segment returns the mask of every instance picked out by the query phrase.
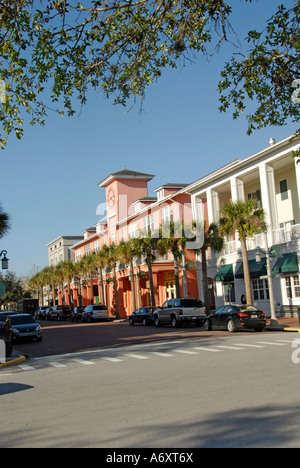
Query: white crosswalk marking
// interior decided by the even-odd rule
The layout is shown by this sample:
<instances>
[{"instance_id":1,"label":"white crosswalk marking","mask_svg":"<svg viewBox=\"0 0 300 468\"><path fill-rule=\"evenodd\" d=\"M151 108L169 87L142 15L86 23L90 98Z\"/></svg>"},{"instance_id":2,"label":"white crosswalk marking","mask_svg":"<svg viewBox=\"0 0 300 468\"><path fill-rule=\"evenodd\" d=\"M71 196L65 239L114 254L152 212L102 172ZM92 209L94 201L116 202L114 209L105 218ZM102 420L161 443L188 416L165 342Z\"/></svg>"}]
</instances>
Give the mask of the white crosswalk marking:
<instances>
[{"instance_id":1,"label":"white crosswalk marking","mask_svg":"<svg viewBox=\"0 0 300 468\"><path fill-rule=\"evenodd\" d=\"M259 344L271 345L276 346L286 346L286 344L282 343L266 342L256 342Z\"/></svg>"},{"instance_id":2,"label":"white crosswalk marking","mask_svg":"<svg viewBox=\"0 0 300 468\"><path fill-rule=\"evenodd\" d=\"M173 355L163 352L150 352L150 354L163 357L173 357Z\"/></svg>"},{"instance_id":3,"label":"white crosswalk marking","mask_svg":"<svg viewBox=\"0 0 300 468\"><path fill-rule=\"evenodd\" d=\"M82 359L74 359L74 361L87 366L89 365L93 365L95 364L94 362Z\"/></svg>"},{"instance_id":4,"label":"white crosswalk marking","mask_svg":"<svg viewBox=\"0 0 300 468\"><path fill-rule=\"evenodd\" d=\"M240 343L236 345L239 346L254 348L263 348L266 346L258 345L254 345L248 344Z\"/></svg>"},{"instance_id":5,"label":"white crosswalk marking","mask_svg":"<svg viewBox=\"0 0 300 468\"><path fill-rule=\"evenodd\" d=\"M223 345L225 346L221 345L216 346L219 348L233 350L242 350L245 348L235 347L227 346Z\"/></svg>"},{"instance_id":6,"label":"white crosswalk marking","mask_svg":"<svg viewBox=\"0 0 300 468\"><path fill-rule=\"evenodd\" d=\"M215 353L219 353L223 351L221 350L207 347L194 347L196 348L192 348L194 349L202 351L210 352Z\"/></svg>"},{"instance_id":7,"label":"white crosswalk marking","mask_svg":"<svg viewBox=\"0 0 300 468\"><path fill-rule=\"evenodd\" d=\"M32 366L23 364L24 365L19 365L18 367L25 371L29 371L36 370L36 368Z\"/></svg>"},{"instance_id":8,"label":"white crosswalk marking","mask_svg":"<svg viewBox=\"0 0 300 468\"><path fill-rule=\"evenodd\" d=\"M93 354L84 352L80 353L69 354L62 356L50 356L47 358L41 358L31 359L28 364L22 364L16 365L14 372L20 371L35 371L39 369L50 367L59 368L67 368L73 364L77 363L86 366L92 366L98 363L102 360L111 363L124 363L136 360L146 361L154 357L169 358L175 357L181 354L187 356L200 356L200 358L205 359L204 354L224 353L232 351L244 351L243 355L261 351L262 356L266 349L276 346L278 347L283 346L289 347L295 341L296 337L289 336L285 339L285 335L279 335L266 337L270 341L253 341L258 338L255 334L250 342L250 338L240 336L233 340L232 337L214 342L210 340L184 340L176 342L168 342L139 345L130 347L102 350L94 350ZM174 348L174 343L182 344L183 348ZM243 339L249 342L243 343L238 341ZM5 374L0 372L0 377L10 374ZM113 355L104 355L109 352ZM62 361L55 361L56 358Z\"/></svg>"},{"instance_id":9,"label":"white crosswalk marking","mask_svg":"<svg viewBox=\"0 0 300 468\"><path fill-rule=\"evenodd\" d=\"M143 360L150 359L147 357L142 355L134 354L125 354L125 356L130 357L136 359Z\"/></svg>"},{"instance_id":10,"label":"white crosswalk marking","mask_svg":"<svg viewBox=\"0 0 300 468\"><path fill-rule=\"evenodd\" d=\"M101 357L101 359L106 361L113 362L124 362L120 359L108 357Z\"/></svg>"}]
</instances>

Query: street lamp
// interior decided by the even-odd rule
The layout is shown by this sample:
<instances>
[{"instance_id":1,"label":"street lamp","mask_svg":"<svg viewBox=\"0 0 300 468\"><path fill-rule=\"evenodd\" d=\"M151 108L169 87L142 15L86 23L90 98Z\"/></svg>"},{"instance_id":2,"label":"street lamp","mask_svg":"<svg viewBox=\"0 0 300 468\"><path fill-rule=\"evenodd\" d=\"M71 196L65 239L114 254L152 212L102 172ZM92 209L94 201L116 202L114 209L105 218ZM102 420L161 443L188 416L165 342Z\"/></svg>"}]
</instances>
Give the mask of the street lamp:
<instances>
[{"instance_id":1,"label":"street lamp","mask_svg":"<svg viewBox=\"0 0 300 468\"><path fill-rule=\"evenodd\" d=\"M271 313L271 326L277 327L279 325L278 322L276 314L275 305L274 293L272 275L271 262L270 258L273 253L273 250L269 250L267 232L264 233L266 251L265 249L267 268L268 283L269 289L269 294ZM261 253L263 253L263 250L258 246L256 250L256 262L259 263L261 262Z\"/></svg>"},{"instance_id":2,"label":"street lamp","mask_svg":"<svg viewBox=\"0 0 300 468\"><path fill-rule=\"evenodd\" d=\"M3 255L2 261L1 259L2 265L2 269L4 270L8 270L8 264L9 260L6 256L8 251L4 250L0 253L0 259Z\"/></svg>"}]
</instances>

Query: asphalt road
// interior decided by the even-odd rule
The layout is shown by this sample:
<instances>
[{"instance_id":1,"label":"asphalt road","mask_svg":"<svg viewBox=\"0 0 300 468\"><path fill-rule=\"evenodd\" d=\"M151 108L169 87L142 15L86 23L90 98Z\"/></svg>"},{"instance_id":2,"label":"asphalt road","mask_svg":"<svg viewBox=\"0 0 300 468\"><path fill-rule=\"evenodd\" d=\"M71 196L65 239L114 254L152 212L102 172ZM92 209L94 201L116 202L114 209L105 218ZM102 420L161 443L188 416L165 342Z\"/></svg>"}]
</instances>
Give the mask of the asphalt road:
<instances>
[{"instance_id":1,"label":"asphalt road","mask_svg":"<svg viewBox=\"0 0 300 468\"><path fill-rule=\"evenodd\" d=\"M24 365L0 371L1 424L0 429L0 447L107 447L113 448L130 447L180 448L227 447L300 447L300 418L299 385L300 364L292 363L292 356L298 349L291 347L298 335L288 334L241 334L237 335L198 337L122 347L77 352L62 356L33 358Z\"/></svg>"},{"instance_id":2,"label":"asphalt road","mask_svg":"<svg viewBox=\"0 0 300 468\"><path fill-rule=\"evenodd\" d=\"M43 331L43 341L40 343L24 342L14 344L15 350L22 354L32 357L38 357L90 350L139 344L153 343L161 341L182 339L186 338L190 339L200 337L207 338L211 336L224 336L228 335L228 331L215 331L208 333L204 329L193 326L188 326L178 329L174 329L170 326L161 327L157 328L152 326L148 327L144 327L140 325L129 326L128 322L116 322L110 323L102 322L98 322L90 324L85 323L61 322L54 322L42 321L41 324ZM242 331L243 334L253 334L255 331Z\"/></svg>"}]
</instances>

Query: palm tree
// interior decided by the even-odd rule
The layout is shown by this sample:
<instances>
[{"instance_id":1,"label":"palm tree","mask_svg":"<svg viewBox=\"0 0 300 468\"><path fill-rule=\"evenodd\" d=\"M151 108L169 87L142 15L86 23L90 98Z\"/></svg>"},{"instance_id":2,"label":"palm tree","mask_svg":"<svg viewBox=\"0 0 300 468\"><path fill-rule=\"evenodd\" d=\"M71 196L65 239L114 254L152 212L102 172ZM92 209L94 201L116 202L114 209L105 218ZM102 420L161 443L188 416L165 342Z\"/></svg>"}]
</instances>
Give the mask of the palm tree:
<instances>
[{"instance_id":1,"label":"palm tree","mask_svg":"<svg viewBox=\"0 0 300 468\"><path fill-rule=\"evenodd\" d=\"M133 262L134 258L141 253L139 245L136 241L136 239L131 239L126 242L121 242L118 247L119 251L120 261L124 262L130 265L131 290L132 300L132 312L136 311L136 297L135 290L134 271L134 267Z\"/></svg>"},{"instance_id":2,"label":"palm tree","mask_svg":"<svg viewBox=\"0 0 300 468\"><path fill-rule=\"evenodd\" d=\"M161 255L165 248L163 244L159 242L158 236L157 236L149 229L146 233L141 233L139 237L134 240L140 252L146 256L145 260L147 264L149 277L151 300L151 306L154 307L156 306L154 286L153 277L152 267L152 263L156 260L157 251L159 248Z\"/></svg>"},{"instance_id":3,"label":"palm tree","mask_svg":"<svg viewBox=\"0 0 300 468\"><path fill-rule=\"evenodd\" d=\"M0 205L0 238L1 238L9 231L11 227L9 222L10 218L8 214L4 212L4 211L1 204Z\"/></svg>"},{"instance_id":4,"label":"palm tree","mask_svg":"<svg viewBox=\"0 0 300 468\"><path fill-rule=\"evenodd\" d=\"M265 213L263 209L257 207L257 201L254 199L250 199L244 203L245 202L238 201L234 203L230 201L221 209L220 231L221 235L225 236L232 235L237 232L241 243L243 262L245 287L246 291L247 302L249 305L253 305L250 271L248 258L246 241L255 235L266 231L267 227L265 219Z\"/></svg>"},{"instance_id":5,"label":"palm tree","mask_svg":"<svg viewBox=\"0 0 300 468\"><path fill-rule=\"evenodd\" d=\"M211 223L208 228L206 221L204 224L204 242L202 248L200 249L202 258L202 271L203 279L204 297L205 305L207 312L210 310L210 305L211 305L209 297L208 281L207 268L207 262L206 253L208 248L210 247L216 252L221 252L224 246L224 238L220 234L219 227L217 223Z\"/></svg>"},{"instance_id":6,"label":"palm tree","mask_svg":"<svg viewBox=\"0 0 300 468\"><path fill-rule=\"evenodd\" d=\"M101 300L102 304L104 304L106 300L105 299L104 291L103 276L103 272L106 265L105 254L102 250L100 250L95 253L95 266L98 268L99 272L99 283L101 290Z\"/></svg>"},{"instance_id":7,"label":"palm tree","mask_svg":"<svg viewBox=\"0 0 300 468\"><path fill-rule=\"evenodd\" d=\"M117 282L116 270L118 262L120 259L119 252L117 247L115 243L112 243L109 247L105 245L103 247L102 251L103 251L105 255L106 265L113 270L113 284L114 288L115 304L115 308L116 318L119 319L120 317L120 307Z\"/></svg>"},{"instance_id":8,"label":"palm tree","mask_svg":"<svg viewBox=\"0 0 300 468\"><path fill-rule=\"evenodd\" d=\"M85 266L85 271L89 273L90 281L90 299L92 305L94 301L93 286L93 273L96 269L96 258L94 253L90 253L92 254L87 255L82 259L83 263Z\"/></svg>"},{"instance_id":9,"label":"palm tree","mask_svg":"<svg viewBox=\"0 0 300 468\"><path fill-rule=\"evenodd\" d=\"M158 246L161 255L170 249L172 253L174 259L175 273L176 297L179 298L181 297L180 289L179 272L179 265L182 258L182 251L180 247L184 246L186 240L184 232L184 226L183 222L175 223L173 221L165 225L160 226L159 235L160 233L160 238L158 242ZM168 232L168 237L162 237L166 226Z\"/></svg>"},{"instance_id":10,"label":"palm tree","mask_svg":"<svg viewBox=\"0 0 300 468\"><path fill-rule=\"evenodd\" d=\"M69 306L70 307L74 306L71 303L71 297L70 284L72 280L76 273L75 265L74 264L72 260L67 260L63 262L62 263L62 267L64 279L67 283L67 284Z\"/></svg>"}]
</instances>

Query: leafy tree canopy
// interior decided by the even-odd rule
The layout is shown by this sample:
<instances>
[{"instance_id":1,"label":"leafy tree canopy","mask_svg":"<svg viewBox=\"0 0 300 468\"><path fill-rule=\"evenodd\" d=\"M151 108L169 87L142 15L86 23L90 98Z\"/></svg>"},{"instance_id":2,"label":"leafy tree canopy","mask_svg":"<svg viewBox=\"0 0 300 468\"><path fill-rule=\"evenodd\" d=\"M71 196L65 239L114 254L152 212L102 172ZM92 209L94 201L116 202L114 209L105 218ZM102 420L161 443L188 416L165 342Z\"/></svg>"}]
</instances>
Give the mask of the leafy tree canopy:
<instances>
[{"instance_id":1,"label":"leafy tree canopy","mask_svg":"<svg viewBox=\"0 0 300 468\"><path fill-rule=\"evenodd\" d=\"M76 0L0 0L0 99L3 103L0 107L0 121L2 125L0 141L3 148L7 142L7 137L13 130L18 138L22 138L24 118L28 119L31 124L44 124L49 106L63 114L74 115L76 97L82 106L86 103L88 88L102 89L107 97L113 96L114 102L125 106L129 99L143 98L146 88L161 75L163 69L167 67L176 68L181 58L190 58L191 54L206 53L209 44L213 49L228 39L230 32L230 16L232 8L223 0L90 0L80 3ZM261 104L261 116L250 120L251 127L283 122L287 115L299 116L299 108L291 102L292 82L300 76L297 61L299 54L299 33L295 23L299 20L299 2L295 2L295 8L290 11L281 6L267 27L267 41L258 31L249 32L249 43L255 50L244 66L237 61L227 65L220 88L222 92L222 110L226 110L232 101L236 108L235 114L243 110L245 95L256 96ZM271 91L275 104L280 103L280 107L272 110L270 101L264 97L264 91ZM246 71L251 68L254 72L251 77ZM275 73L276 77L270 84L270 76ZM245 80L243 89L236 89ZM224 91L229 91L226 99ZM254 0L243 0L250 3ZM229 90L233 87L233 94Z\"/></svg>"}]
</instances>

